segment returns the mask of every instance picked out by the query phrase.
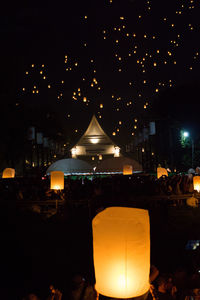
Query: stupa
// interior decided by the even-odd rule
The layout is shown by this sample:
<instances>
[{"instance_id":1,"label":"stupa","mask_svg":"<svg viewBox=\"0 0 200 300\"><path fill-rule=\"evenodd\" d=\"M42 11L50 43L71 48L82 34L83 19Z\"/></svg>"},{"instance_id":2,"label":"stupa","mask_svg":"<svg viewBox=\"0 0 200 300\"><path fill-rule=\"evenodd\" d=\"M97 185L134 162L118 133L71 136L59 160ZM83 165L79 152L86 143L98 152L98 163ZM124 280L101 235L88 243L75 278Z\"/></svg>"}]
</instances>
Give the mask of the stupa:
<instances>
[{"instance_id":1,"label":"stupa","mask_svg":"<svg viewBox=\"0 0 200 300\"><path fill-rule=\"evenodd\" d=\"M106 157L112 157L110 156L119 157L120 155L120 149L109 137L104 131L97 120L95 116L94 114L87 129L76 145L75 144L71 150L72 158L81 158L86 159L87 156L90 160L96 160L97 158L101 160Z\"/></svg>"}]
</instances>

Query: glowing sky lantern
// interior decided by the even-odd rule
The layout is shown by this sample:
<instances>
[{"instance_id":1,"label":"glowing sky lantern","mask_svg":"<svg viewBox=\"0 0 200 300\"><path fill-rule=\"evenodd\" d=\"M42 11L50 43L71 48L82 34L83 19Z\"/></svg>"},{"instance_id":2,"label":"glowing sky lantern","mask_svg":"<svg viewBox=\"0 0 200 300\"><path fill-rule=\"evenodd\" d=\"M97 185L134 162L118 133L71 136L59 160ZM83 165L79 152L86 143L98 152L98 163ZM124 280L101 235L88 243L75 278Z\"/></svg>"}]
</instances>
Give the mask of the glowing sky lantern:
<instances>
[{"instance_id":1,"label":"glowing sky lantern","mask_svg":"<svg viewBox=\"0 0 200 300\"><path fill-rule=\"evenodd\" d=\"M132 175L133 171L132 165L124 165L123 168L123 175Z\"/></svg>"},{"instance_id":2,"label":"glowing sky lantern","mask_svg":"<svg viewBox=\"0 0 200 300\"><path fill-rule=\"evenodd\" d=\"M75 17L74 22L78 25L83 18L82 28L84 39L80 37L80 43L76 45L76 57L71 57L64 53L63 61L64 67L67 72L65 80L60 80L62 73L62 64L58 70L61 74L55 73L55 77L52 76L52 86L44 81L41 87L41 79L48 79L48 69L51 65L51 59L47 65L29 64L29 70L25 70L24 74L33 82L26 81L28 86L21 87L20 92L24 91L22 97L27 97L30 93L34 96L40 96L42 87L42 92L48 91L48 97L53 97L56 93L56 99L62 100L59 92L63 92L64 99L64 84L72 80L74 82L70 85L71 93L73 88L79 87L79 74L84 82L81 86L81 92L72 97L74 103L90 110L92 102L94 109L99 108L99 94L104 99L109 98L115 89L116 83L124 101L131 93L135 98L133 104L138 102L138 98L137 91L132 90L136 86L140 93L145 87L148 92L148 96L150 100L154 94L158 94L163 88L174 87L177 82L169 83L168 76L174 74L174 78L180 78L179 73L185 70L187 72L196 72L195 64L199 63L197 48L198 48L198 39L193 35L199 33L195 28L195 15L190 17L194 22L188 22L188 18L194 9L195 14L196 6L195 1L191 0L188 6L182 5L177 9L171 8L171 13L173 16L173 23L169 21L171 19L170 14L166 16L162 15L162 11L158 14L159 9L151 9L151 1L144 1L142 5L144 11L148 10L148 14L138 15L136 24L131 23L128 15L118 15L118 20L114 17L115 13L115 8L111 6L109 21L103 18L100 22L96 24L97 29L91 39L86 33L88 30L88 22L90 19L90 14L85 13ZM126 108L116 107L114 101L111 107L112 113L118 113L118 119L123 121L122 128L126 128L131 135L132 129L126 127L125 117L129 113L132 115L132 109L129 102L125 103ZM108 95L108 89L105 88L107 79L100 67L101 61L97 59L102 55L102 49L105 49L105 60L110 62L114 58L113 68L110 64L105 65L105 71L112 79L110 82L110 95ZM157 20L159 35L156 29L150 33L148 30L149 18ZM189 43L184 43L186 29L191 36L190 44L191 51L188 51L188 56L182 55L186 49ZM38 81L38 88L30 89L29 85ZM180 19L179 15L184 11L185 21L179 23ZM114 135L118 135L113 123L111 130ZM103 108L101 118L103 119L106 112ZM82 47L88 47L88 52L82 51ZM97 53L93 48L93 44L97 44ZM123 88L125 83L132 91ZM168 39L164 39L161 37L167 33ZM95 78L87 75L95 72ZM83 95L91 98L91 104ZM72 113L73 108L69 106L69 113ZM123 3L125 10L130 8ZM147 110L147 104L144 104L143 109ZM101 100L102 109L105 102ZM132 71L134 68L135 72L134 79ZM112 3L112 0L108 0L107 3ZM178 46L187 45L186 48ZM151 68L151 73L146 71ZM140 100L145 100L142 95ZM39 74L39 80L35 77ZM91 88L93 93L90 97ZM164 23L165 30L162 29ZM70 70L74 72L72 76ZM128 112L124 114L124 109ZM69 121L73 123L73 118ZM101 81L101 87L98 85ZM96 12L91 11L91 14ZM144 79L144 72L146 75Z\"/></svg>"},{"instance_id":3,"label":"glowing sky lantern","mask_svg":"<svg viewBox=\"0 0 200 300\"><path fill-rule=\"evenodd\" d=\"M158 167L157 170L157 178L159 178L163 176L168 176L168 173L166 169L164 168Z\"/></svg>"},{"instance_id":4,"label":"glowing sky lantern","mask_svg":"<svg viewBox=\"0 0 200 300\"><path fill-rule=\"evenodd\" d=\"M60 190L64 189L64 173L61 171L52 171L50 175L51 177L50 184L50 188L56 190Z\"/></svg>"},{"instance_id":5,"label":"glowing sky lantern","mask_svg":"<svg viewBox=\"0 0 200 300\"><path fill-rule=\"evenodd\" d=\"M95 272L96 282L96 289L98 293L107 297L118 298L128 298L137 297L146 294L149 289L150 252L150 233L149 216L147 210L123 207L110 207L96 215L92 222L93 232L93 252Z\"/></svg>"},{"instance_id":6,"label":"glowing sky lantern","mask_svg":"<svg viewBox=\"0 0 200 300\"><path fill-rule=\"evenodd\" d=\"M2 178L14 178L15 176L15 169L11 168L7 168L3 170Z\"/></svg>"},{"instance_id":7,"label":"glowing sky lantern","mask_svg":"<svg viewBox=\"0 0 200 300\"><path fill-rule=\"evenodd\" d=\"M195 197L191 197L186 200L186 204L191 207L195 207L194 208L198 207L198 199L195 198Z\"/></svg>"},{"instance_id":8,"label":"glowing sky lantern","mask_svg":"<svg viewBox=\"0 0 200 300\"><path fill-rule=\"evenodd\" d=\"M195 191L200 192L200 176L194 176L193 179L194 190L197 190Z\"/></svg>"}]
</instances>

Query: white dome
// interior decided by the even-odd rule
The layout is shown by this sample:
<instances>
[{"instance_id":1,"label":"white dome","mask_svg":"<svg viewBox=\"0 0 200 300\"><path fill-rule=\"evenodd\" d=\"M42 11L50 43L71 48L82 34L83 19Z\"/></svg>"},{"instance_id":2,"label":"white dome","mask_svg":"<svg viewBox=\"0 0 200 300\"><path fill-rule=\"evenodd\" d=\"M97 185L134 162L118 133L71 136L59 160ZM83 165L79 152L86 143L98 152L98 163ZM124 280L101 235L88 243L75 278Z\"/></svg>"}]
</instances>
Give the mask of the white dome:
<instances>
[{"instance_id":1,"label":"white dome","mask_svg":"<svg viewBox=\"0 0 200 300\"><path fill-rule=\"evenodd\" d=\"M96 169L95 171L98 173L111 172L123 172L123 169L124 165L131 165L132 167L133 173L135 172L142 171L142 166L136 161L132 159L125 157L114 157L105 160L100 163L99 164Z\"/></svg>"},{"instance_id":2,"label":"white dome","mask_svg":"<svg viewBox=\"0 0 200 300\"><path fill-rule=\"evenodd\" d=\"M57 161L51 165L50 166L47 170L46 173L48 175L53 171L60 171L64 172L65 175L78 174L82 174L89 173L93 172L93 169L91 165L84 161L79 159L69 158L67 159L62 159Z\"/></svg>"}]
</instances>

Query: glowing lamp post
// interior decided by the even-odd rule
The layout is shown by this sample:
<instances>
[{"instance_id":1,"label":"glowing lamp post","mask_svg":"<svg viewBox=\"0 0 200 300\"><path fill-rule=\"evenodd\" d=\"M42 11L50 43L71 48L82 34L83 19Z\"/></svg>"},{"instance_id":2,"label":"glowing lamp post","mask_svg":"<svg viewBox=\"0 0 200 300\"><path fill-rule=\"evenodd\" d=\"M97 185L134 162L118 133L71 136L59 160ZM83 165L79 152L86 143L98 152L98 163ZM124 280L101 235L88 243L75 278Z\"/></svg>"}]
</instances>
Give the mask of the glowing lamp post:
<instances>
[{"instance_id":1,"label":"glowing lamp post","mask_svg":"<svg viewBox=\"0 0 200 300\"><path fill-rule=\"evenodd\" d=\"M193 179L194 190L197 190L195 191L200 192L200 176L194 176Z\"/></svg>"},{"instance_id":2,"label":"glowing lamp post","mask_svg":"<svg viewBox=\"0 0 200 300\"><path fill-rule=\"evenodd\" d=\"M132 175L133 171L132 169L132 165L124 165L123 168L123 175Z\"/></svg>"},{"instance_id":3,"label":"glowing lamp post","mask_svg":"<svg viewBox=\"0 0 200 300\"><path fill-rule=\"evenodd\" d=\"M119 157L120 155L120 148L119 147L115 147L114 150L114 157Z\"/></svg>"},{"instance_id":4,"label":"glowing lamp post","mask_svg":"<svg viewBox=\"0 0 200 300\"><path fill-rule=\"evenodd\" d=\"M126 299L141 296L147 293L149 289L150 252L150 233L149 216L147 210L123 207L110 207L96 215L92 222L93 232L93 252L95 272L96 282L96 289L98 293L107 297Z\"/></svg>"},{"instance_id":5,"label":"glowing lamp post","mask_svg":"<svg viewBox=\"0 0 200 300\"><path fill-rule=\"evenodd\" d=\"M189 132L185 131L184 130L183 135L185 138L189 137Z\"/></svg>"},{"instance_id":6,"label":"glowing lamp post","mask_svg":"<svg viewBox=\"0 0 200 300\"><path fill-rule=\"evenodd\" d=\"M182 134L183 142L190 138L191 140L191 152L192 150L191 157L191 161L192 167L193 169L194 161L194 141L192 137L190 137L190 133L187 131L183 131L181 132Z\"/></svg>"},{"instance_id":7,"label":"glowing lamp post","mask_svg":"<svg viewBox=\"0 0 200 300\"><path fill-rule=\"evenodd\" d=\"M7 168L3 170L2 178L14 178L15 176L15 169L11 168Z\"/></svg>"},{"instance_id":8,"label":"glowing lamp post","mask_svg":"<svg viewBox=\"0 0 200 300\"><path fill-rule=\"evenodd\" d=\"M52 171L51 174L50 189L56 190L60 190L64 189L64 173L61 171Z\"/></svg>"}]
</instances>

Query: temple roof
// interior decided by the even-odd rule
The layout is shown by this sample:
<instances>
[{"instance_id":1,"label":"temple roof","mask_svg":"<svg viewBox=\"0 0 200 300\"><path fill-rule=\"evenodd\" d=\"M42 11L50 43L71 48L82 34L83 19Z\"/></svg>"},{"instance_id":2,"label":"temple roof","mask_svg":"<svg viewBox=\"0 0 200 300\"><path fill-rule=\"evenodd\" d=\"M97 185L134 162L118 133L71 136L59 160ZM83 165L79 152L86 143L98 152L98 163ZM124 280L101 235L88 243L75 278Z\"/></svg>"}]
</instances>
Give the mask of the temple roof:
<instances>
[{"instance_id":1,"label":"temple roof","mask_svg":"<svg viewBox=\"0 0 200 300\"><path fill-rule=\"evenodd\" d=\"M95 116L94 114L89 125L87 129L76 145L77 146L87 146L92 144L109 145L116 145L113 142L104 131L97 120Z\"/></svg>"}]
</instances>

